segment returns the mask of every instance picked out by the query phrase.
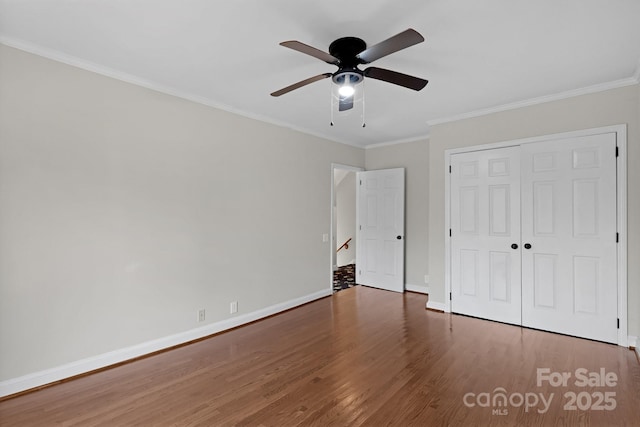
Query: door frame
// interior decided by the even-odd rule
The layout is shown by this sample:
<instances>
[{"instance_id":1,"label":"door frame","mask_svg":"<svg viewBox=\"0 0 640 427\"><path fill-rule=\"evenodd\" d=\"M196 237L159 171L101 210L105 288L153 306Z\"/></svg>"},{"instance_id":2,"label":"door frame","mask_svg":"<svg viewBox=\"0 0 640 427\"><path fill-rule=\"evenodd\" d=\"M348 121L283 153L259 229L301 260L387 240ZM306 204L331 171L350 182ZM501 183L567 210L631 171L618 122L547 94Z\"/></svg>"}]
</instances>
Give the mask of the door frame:
<instances>
[{"instance_id":1,"label":"door frame","mask_svg":"<svg viewBox=\"0 0 640 427\"><path fill-rule=\"evenodd\" d=\"M607 133L615 133L618 152L616 164L617 228L619 237L617 257L618 316L620 325L618 331L618 345L627 347L629 342L628 331L627 292L627 124L616 125L552 134L540 136L446 150L444 155L445 167L445 254L445 269L444 273L445 287L445 301L442 307L446 313L451 313L451 246L449 232L451 228L450 182L451 176L449 170L451 163L451 155L461 153L522 145L537 142L572 138Z\"/></svg>"},{"instance_id":2,"label":"door frame","mask_svg":"<svg viewBox=\"0 0 640 427\"><path fill-rule=\"evenodd\" d=\"M346 170L356 172L364 171L365 168L337 163L331 163L330 176L331 188L330 193L331 197L330 204L330 233L329 244L330 248L329 282L331 293L333 293L334 260L336 255L336 247L336 219L334 215L334 206L336 205L335 182L335 170L338 169ZM357 244L355 250L357 254Z\"/></svg>"}]
</instances>

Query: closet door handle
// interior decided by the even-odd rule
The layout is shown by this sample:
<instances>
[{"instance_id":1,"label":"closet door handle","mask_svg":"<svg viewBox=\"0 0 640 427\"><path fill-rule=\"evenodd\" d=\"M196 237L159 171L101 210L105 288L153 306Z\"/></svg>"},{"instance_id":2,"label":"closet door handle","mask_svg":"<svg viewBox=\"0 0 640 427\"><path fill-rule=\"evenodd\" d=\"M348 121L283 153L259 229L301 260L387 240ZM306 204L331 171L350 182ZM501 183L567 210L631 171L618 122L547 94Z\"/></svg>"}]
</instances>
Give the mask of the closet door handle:
<instances>
[{"instance_id":1,"label":"closet door handle","mask_svg":"<svg viewBox=\"0 0 640 427\"><path fill-rule=\"evenodd\" d=\"M529 243L525 243L524 246L525 249L531 249L532 245Z\"/></svg>"},{"instance_id":2,"label":"closet door handle","mask_svg":"<svg viewBox=\"0 0 640 427\"><path fill-rule=\"evenodd\" d=\"M515 250L516 249L518 248L518 245L515 243L514 242L511 246L511 248Z\"/></svg>"}]
</instances>

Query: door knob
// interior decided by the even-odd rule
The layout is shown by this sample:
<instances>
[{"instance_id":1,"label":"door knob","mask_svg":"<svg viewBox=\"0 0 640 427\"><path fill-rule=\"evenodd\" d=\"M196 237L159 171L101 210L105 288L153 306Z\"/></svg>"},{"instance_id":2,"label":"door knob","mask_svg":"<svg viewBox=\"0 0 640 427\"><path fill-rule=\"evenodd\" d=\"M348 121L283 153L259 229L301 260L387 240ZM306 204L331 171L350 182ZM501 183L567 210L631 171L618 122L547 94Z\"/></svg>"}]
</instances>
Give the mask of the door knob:
<instances>
[{"instance_id":1,"label":"door knob","mask_svg":"<svg viewBox=\"0 0 640 427\"><path fill-rule=\"evenodd\" d=\"M515 250L516 249L518 248L518 245L515 243L511 245L511 248Z\"/></svg>"},{"instance_id":2,"label":"door knob","mask_svg":"<svg viewBox=\"0 0 640 427\"><path fill-rule=\"evenodd\" d=\"M525 243L524 246L525 249L531 249L532 245L528 243Z\"/></svg>"},{"instance_id":3,"label":"door knob","mask_svg":"<svg viewBox=\"0 0 640 427\"><path fill-rule=\"evenodd\" d=\"M397 240L401 240L402 238L403 237L399 235L395 238L397 238Z\"/></svg>"}]
</instances>

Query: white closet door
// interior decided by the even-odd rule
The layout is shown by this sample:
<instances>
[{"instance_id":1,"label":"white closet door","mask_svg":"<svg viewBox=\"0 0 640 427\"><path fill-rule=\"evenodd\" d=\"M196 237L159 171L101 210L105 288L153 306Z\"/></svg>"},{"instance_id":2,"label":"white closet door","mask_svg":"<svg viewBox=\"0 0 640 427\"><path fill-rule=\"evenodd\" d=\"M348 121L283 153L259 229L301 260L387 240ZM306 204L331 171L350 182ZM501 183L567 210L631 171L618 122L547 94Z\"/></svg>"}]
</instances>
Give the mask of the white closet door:
<instances>
[{"instance_id":1,"label":"white closet door","mask_svg":"<svg viewBox=\"0 0 640 427\"><path fill-rule=\"evenodd\" d=\"M617 343L616 202L616 162L615 155L616 135L613 133L521 145L522 165L522 322L524 326L609 342Z\"/></svg>"},{"instance_id":2,"label":"white closet door","mask_svg":"<svg viewBox=\"0 0 640 427\"><path fill-rule=\"evenodd\" d=\"M520 166L519 147L504 148L451 155L451 202L452 312L520 325L521 321L520 234Z\"/></svg>"}]
</instances>

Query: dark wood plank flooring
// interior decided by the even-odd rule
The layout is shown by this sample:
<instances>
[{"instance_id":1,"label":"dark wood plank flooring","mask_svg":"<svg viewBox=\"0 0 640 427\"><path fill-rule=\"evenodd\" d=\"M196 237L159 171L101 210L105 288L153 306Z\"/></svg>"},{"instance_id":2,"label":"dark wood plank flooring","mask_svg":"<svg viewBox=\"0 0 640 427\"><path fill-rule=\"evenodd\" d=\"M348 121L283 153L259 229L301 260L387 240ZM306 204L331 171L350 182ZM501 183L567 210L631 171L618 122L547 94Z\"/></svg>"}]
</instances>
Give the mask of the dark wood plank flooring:
<instances>
[{"instance_id":1,"label":"dark wood plank flooring","mask_svg":"<svg viewBox=\"0 0 640 427\"><path fill-rule=\"evenodd\" d=\"M358 286L281 314L174 350L8 400L0 402L0 426L121 426L140 425L169 426L285 426L306 425L329 426L488 426L607 426L640 425L640 365L632 351L617 346L459 316L424 310L426 296L412 293L399 294ZM576 386L575 370L581 368L598 373L603 368L617 376L616 386ZM553 373L569 372L573 375L566 386L537 385L537 368L549 368ZM520 399L531 399L533 394L552 400L545 412L541 403L527 409ZM565 409L571 392L575 393L582 409ZM491 403L502 390L509 399L504 407ZM608 399L599 406L616 408L607 411L593 406L606 391Z\"/></svg>"}]
</instances>

